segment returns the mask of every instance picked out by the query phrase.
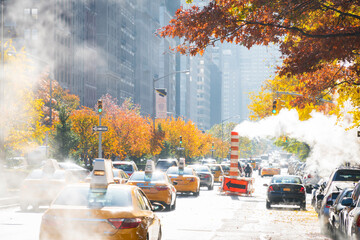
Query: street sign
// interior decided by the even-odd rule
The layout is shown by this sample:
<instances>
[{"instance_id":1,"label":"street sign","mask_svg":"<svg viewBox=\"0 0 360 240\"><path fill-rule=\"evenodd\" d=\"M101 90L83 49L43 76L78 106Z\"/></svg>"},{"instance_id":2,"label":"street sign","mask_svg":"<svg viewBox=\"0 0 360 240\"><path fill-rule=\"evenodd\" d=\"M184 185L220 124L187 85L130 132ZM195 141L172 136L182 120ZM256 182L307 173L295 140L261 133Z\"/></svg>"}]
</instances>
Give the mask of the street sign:
<instances>
[{"instance_id":1,"label":"street sign","mask_svg":"<svg viewBox=\"0 0 360 240\"><path fill-rule=\"evenodd\" d=\"M246 193L247 191L248 186L249 182L245 180L236 179L230 178L225 177L224 180L223 190L226 191L237 192L242 193Z\"/></svg>"},{"instance_id":2,"label":"street sign","mask_svg":"<svg viewBox=\"0 0 360 240\"><path fill-rule=\"evenodd\" d=\"M214 149L209 150L212 152L213 152L217 151Z\"/></svg>"},{"instance_id":3,"label":"street sign","mask_svg":"<svg viewBox=\"0 0 360 240\"><path fill-rule=\"evenodd\" d=\"M185 148L183 147L177 147L177 150L185 150Z\"/></svg>"},{"instance_id":4,"label":"street sign","mask_svg":"<svg viewBox=\"0 0 360 240\"><path fill-rule=\"evenodd\" d=\"M103 132L108 131L108 127L106 126L93 126L92 130L94 131L98 131Z\"/></svg>"}]
</instances>

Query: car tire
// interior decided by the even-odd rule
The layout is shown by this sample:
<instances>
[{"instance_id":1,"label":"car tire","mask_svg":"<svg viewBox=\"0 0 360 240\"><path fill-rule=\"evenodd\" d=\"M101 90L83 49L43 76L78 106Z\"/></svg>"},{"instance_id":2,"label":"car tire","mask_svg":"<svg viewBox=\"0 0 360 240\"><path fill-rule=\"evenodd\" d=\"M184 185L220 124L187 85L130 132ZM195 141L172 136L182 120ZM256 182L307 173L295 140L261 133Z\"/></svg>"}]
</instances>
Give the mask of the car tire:
<instances>
[{"instance_id":1,"label":"car tire","mask_svg":"<svg viewBox=\"0 0 360 240\"><path fill-rule=\"evenodd\" d=\"M306 210L306 202L302 202L301 204L300 202L300 209L302 210Z\"/></svg>"},{"instance_id":2,"label":"car tire","mask_svg":"<svg viewBox=\"0 0 360 240\"><path fill-rule=\"evenodd\" d=\"M39 204L37 203L32 203L32 211L34 212L38 212L39 210Z\"/></svg>"},{"instance_id":3,"label":"car tire","mask_svg":"<svg viewBox=\"0 0 360 240\"><path fill-rule=\"evenodd\" d=\"M208 185L208 190L213 190L214 185L213 184L209 186Z\"/></svg>"},{"instance_id":4,"label":"car tire","mask_svg":"<svg viewBox=\"0 0 360 240\"><path fill-rule=\"evenodd\" d=\"M26 202L21 202L20 205L20 209L22 212L26 212L28 209L29 204Z\"/></svg>"},{"instance_id":5,"label":"car tire","mask_svg":"<svg viewBox=\"0 0 360 240\"><path fill-rule=\"evenodd\" d=\"M161 240L162 238L162 230L160 225L158 236L158 240Z\"/></svg>"},{"instance_id":6,"label":"car tire","mask_svg":"<svg viewBox=\"0 0 360 240\"><path fill-rule=\"evenodd\" d=\"M200 189L199 188L197 192L194 192L194 196L198 197L200 193Z\"/></svg>"},{"instance_id":7,"label":"car tire","mask_svg":"<svg viewBox=\"0 0 360 240\"><path fill-rule=\"evenodd\" d=\"M175 210L176 208L176 197L175 200L172 206L171 205L171 210Z\"/></svg>"},{"instance_id":8,"label":"car tire","mask_svg":"<svg viewBox=\"0 0 360 240\"><path fill-rule=\"evenodd\" d=\"M172 208L171 203L169 204L164 204L165 208L165 210L166 212L171 211Z\"/></svg>"},{"instance_id":9,"label":"car tire","mask_svg":"<svg viewBox=\"0 0 360 240\"><path fill-rule=\"evenodd\" d=\"M267 201L266 202L266 207L267 209L271 209L271 202Z\"/></svg>"}]
</instances>

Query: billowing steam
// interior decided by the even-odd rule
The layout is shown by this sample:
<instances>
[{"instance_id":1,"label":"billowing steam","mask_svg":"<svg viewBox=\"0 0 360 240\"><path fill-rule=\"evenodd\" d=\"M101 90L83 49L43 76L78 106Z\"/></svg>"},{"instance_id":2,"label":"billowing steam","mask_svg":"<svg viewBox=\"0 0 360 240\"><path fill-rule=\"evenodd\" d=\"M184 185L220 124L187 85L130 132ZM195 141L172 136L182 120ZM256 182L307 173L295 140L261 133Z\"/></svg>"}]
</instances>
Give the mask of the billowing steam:
<instances>
[{"instance_id":1,"label":"billowing steam","mask_svg":"<svg viewBox=\"0 0 360 240\"><path fill-rule=\"evenodd\" d=\"M345 128L339 125L335 116L326 116L317 112L313 112L310 119L306 121L300 121L296 110L289 110L283 109L278 115L269 117L257 122L252 122L246 121L238 125L234 130L242 136L246 136L251 138L258 137L279 137L283 135L305 142L311 147L311 153L307 160L307 164L310 169L317 169L322 176L328 176L334 168L338 167L346 162L353 164L358 164L360 157L360 145L357 136L357 129L345 130Z\"/></svg>"}]
</instances>

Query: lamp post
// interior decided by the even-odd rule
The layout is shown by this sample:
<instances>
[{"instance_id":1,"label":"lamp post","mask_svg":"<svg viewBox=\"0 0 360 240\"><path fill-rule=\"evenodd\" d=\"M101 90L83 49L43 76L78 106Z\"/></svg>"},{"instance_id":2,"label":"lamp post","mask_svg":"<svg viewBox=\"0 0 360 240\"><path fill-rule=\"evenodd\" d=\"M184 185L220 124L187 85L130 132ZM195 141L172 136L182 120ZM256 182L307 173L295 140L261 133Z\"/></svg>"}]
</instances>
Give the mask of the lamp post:
<instances>
[{"instance_id":1,"label":"lamp post","mask_svg":"<svg viewBox=\"0 0 360 240\"><path fill-rule=\"evenodd\" d=\"M239 118L240 116L241 115L237 115L230 117L222 120L221 123L221 136L222 142L224 142L223 135L223 123L228 120L235 118ZM223 153L223 149L222 147L222 152L221 156L224 156L222 155Z\"/></svg>"},{"instance_id":2,"label":"lamp post","mask_svg":"<svg viewBox=\"0 0 360 240\"><path fill-rule=\"evenodd\" d=\"M153 122L153 144L155 144L155 132L156 128L155 124L156 114L156 102L155 87L155 83L160 80L172 75L179 73L184 73L189 74L190 71L188 70L185 70L181 71L177 71L173 72L161 77L155 78L157 77L153 77L152 85L153 103L153 110L152 114ZM154 153L153 159L155 162L155 155Z\"/></svg>"}]
</instances>

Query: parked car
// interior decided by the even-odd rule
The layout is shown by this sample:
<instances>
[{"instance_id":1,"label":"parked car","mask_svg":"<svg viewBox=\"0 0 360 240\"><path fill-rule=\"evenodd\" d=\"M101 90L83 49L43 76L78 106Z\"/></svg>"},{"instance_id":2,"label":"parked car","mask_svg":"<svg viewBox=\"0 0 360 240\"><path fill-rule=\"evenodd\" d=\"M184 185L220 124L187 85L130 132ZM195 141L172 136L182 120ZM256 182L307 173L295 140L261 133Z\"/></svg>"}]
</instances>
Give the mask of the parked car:
<instances>
[{"instance_id":1,"label":"parked car","mask_svg":"<svg viewBox=\"0 0 360 240\"><path fill-rule=\"evenodd\" d=\"M338 168L331 174L328 182L323 194L319 194L317 197L318 200L321 200L321 206L319 212L320 219L321 229L326 232L330 229L331 231L331 227L329 224L329 209L332 205L342 189L350 187L354 187L355 183L357 183L360 179L360 169L342 168Z\"/></svg>"},{"instance_id":2,"label":"parked car","mask_svg":"<svg viewBox=\"0 0 360 240\"><path fill-rule=\"evenodd\" d=\"M334 236L339 235L341 232L341 217L342 211L346 206L350 206L352 202L352 200L351 196L353 192L353 188L346 188L344 189L343 189L335 200L332 206L330 207L329 212L329 222L331 227L331 231Z\"/></svg>"},{"instance_id":3,"label":"parked car","mask_svg":"<svg viewBox=\"0 0 360 240\"><path fill-rule=\"evenodd\" d=\"M341 231L345 234L348 226L348 218L349 214L355 207L360 195L360 182L358 182L355 186L351 195L351 203L344 208L341 212L341 217L340 215L341 220L340 227Z\"/></svg>"}]
</instances>

